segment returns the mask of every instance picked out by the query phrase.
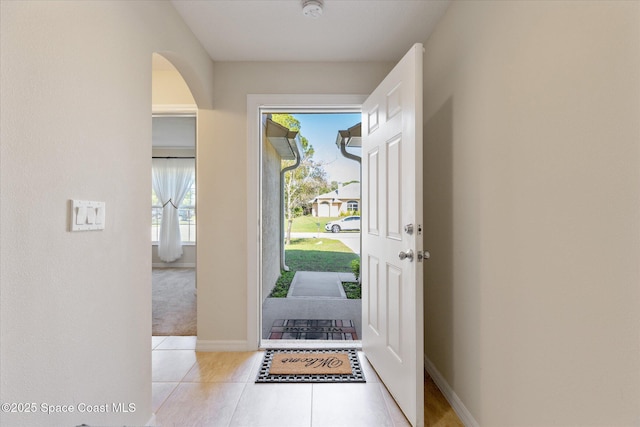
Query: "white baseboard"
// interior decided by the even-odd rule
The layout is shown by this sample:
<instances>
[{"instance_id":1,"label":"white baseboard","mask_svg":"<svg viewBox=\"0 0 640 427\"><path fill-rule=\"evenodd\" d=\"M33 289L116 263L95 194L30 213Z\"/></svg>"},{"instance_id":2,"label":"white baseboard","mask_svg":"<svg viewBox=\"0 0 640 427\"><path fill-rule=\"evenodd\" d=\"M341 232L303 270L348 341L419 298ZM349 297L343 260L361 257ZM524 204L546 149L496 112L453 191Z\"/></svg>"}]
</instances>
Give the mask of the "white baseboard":
<instances>
[{"instance_id":1,"label":"white baseboard","mask_svg":"<svg viewBox=\"0 0 640 427\"><path fill-rule=\"evenodd\" d=\"M196 351L209 352L223 352L246 351L250 350L247 340L202 340L198 339L196 345Z\"/></svg>"},{"instance_id":2,"label":"white baseboard","mask_svg":"<svg viewBox=\"0 0 640 427\"><path fill-rule=\"evenodd\" d=\"M154 412L149 420L145 425L145 427L152 427L157 425L156 416Z\"/></svg>"},{"instance_id":3,"label":"white baseboard","mask_svg":"<svg viewBox=\"0 0 640 427\"><path fill-rule=\"evenodd\" d=\"M157 268L194 268L196 267L196 263L152 263L152 267Z\"/></svg>"},{"instance_id":4,"label":"white baseboard","mask_svg":"<svg viewBox=\"0 0 640 427\"><path fill-rule=\"evenodd\" d=\"M426 370L456 413L465 427L480 427L479 423L477 422L461 400L432 362L425 355L424 360L424 365Z\"/></svg>"}]
</instances>

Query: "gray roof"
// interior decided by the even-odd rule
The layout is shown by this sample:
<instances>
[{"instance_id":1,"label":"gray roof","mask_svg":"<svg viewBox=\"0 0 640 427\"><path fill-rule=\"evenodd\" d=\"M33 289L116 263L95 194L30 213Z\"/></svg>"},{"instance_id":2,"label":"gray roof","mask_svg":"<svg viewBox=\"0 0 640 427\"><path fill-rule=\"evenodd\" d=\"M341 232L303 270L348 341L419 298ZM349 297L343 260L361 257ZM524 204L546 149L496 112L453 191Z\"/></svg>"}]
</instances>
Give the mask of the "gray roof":
<instances>
[{"instance_id":1,"label":"gray roof","mask_svg":"<svg viewBox=\"0 0 640 427\"><path fill-rule=\"evenodd\" d=\"M346 201L349 200L360 200L360 183L352 183L333 191L319 195L313 200L316 201L319 199L337 199Z\"/></svg>"}]
</instances>

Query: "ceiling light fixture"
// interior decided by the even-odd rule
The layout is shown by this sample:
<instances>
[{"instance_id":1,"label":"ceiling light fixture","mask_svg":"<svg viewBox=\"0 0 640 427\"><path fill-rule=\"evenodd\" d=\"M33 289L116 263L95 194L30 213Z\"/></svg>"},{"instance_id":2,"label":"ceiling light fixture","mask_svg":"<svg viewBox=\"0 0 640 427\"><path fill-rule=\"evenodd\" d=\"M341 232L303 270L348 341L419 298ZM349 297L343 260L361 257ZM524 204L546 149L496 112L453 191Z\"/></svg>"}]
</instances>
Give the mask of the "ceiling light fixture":
<instances>
[{"instance_id":1,"label":"ceiling light fixture","mask_svg":"<svg viewBox=\"0 0 640 427\"><path fill-rule=\"evenodd\" d=\"M313 18L317 18L321 16L323 12L323 0L302 0L302 11L304 16Z\"/></svg>"}]
</instances>

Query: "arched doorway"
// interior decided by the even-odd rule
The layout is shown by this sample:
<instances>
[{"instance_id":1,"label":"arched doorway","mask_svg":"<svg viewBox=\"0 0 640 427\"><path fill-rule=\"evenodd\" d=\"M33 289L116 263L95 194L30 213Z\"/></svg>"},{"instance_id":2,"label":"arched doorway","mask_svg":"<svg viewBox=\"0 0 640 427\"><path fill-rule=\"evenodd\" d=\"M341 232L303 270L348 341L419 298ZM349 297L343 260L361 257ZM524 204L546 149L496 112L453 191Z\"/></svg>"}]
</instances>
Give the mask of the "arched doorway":
<instances>
[{"instance_id":1,"label":"arched doorway","mask_svg":"<svg viewBox=\"0 0 640 427\"><path fill-rule=\"evenodd\" d=\"M196 229L197 225L196 204L197 185L195 171L198 110L195 99L182 75L169 59L155 52L152 56L152 204L151 208L152 302L152 335L157 343L167 336L191 336L194 342L197 334L196 268ZM178 183L177 173L184 174L184 179Z\"/></svg>"}]
</instances>

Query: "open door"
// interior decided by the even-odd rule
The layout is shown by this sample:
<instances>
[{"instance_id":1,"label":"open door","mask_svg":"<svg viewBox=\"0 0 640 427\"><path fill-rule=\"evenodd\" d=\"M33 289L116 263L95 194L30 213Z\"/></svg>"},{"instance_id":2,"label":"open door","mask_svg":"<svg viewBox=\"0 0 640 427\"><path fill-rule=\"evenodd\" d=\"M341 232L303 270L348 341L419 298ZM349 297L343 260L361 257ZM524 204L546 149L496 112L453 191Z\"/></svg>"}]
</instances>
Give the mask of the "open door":
<instances>
[{"instance_id":1,"label":"open door","mask_svg":"<svg viewBox=\"0 0 640 427\"><path fill-rule=\"evenodd\" d=\"M363 349L367 357L410 422L414 426L424 426L423 375L423 265L422 242L422 60L423 46L416 43L365 102L362 108L362 197L363 201L362 250L362 299Z\"/></svg>"}]
</instances>

